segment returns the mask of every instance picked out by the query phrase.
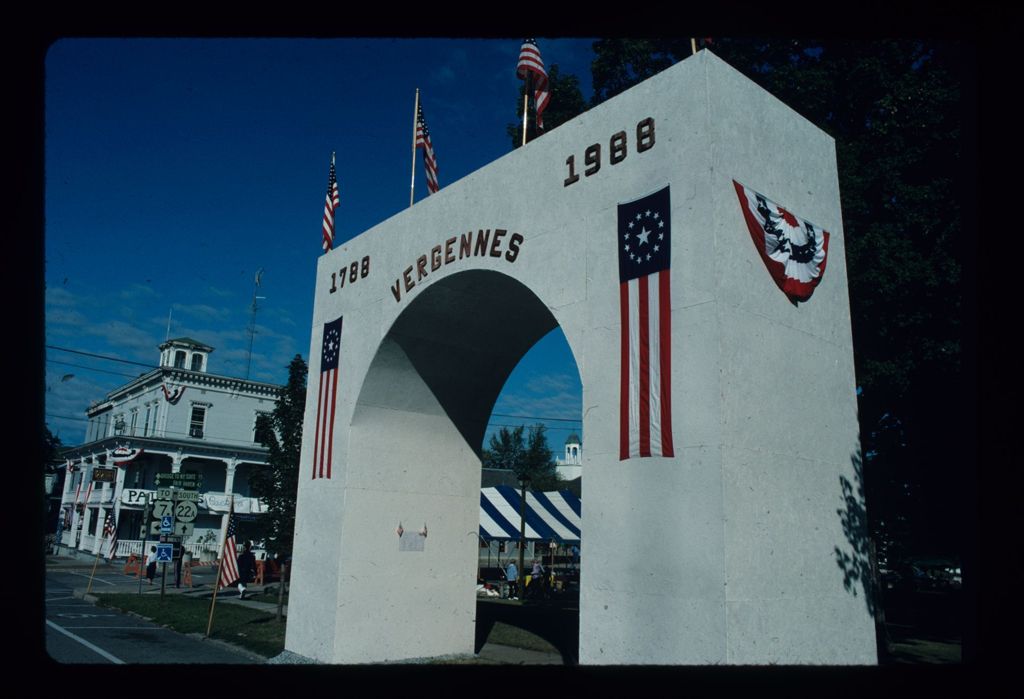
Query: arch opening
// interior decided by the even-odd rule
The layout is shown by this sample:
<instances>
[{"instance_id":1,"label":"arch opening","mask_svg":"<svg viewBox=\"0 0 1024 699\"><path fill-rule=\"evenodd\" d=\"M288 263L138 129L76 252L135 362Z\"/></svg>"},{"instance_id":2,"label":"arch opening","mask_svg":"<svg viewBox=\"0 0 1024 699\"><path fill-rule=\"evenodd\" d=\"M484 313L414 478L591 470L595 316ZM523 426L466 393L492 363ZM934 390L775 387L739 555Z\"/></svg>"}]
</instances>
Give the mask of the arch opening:
<instances>
[{"instance_id":1,"label":"arch opening","mask_svg":"<svg viewBox=\"0 0 1024 699\"><path fill-rule=\"evenodd\" d=\"M380 612L370 617L355 605L340 605L335 644L341 655L356 663L381 658L409 658L475 652L477 607L475 572L479 564L481 450L493 406L512 371L529 349L559 324L547 305L519 280L495 271L469 270L439 280L424 289L397 318L380 343L359 389L349 431L341 527L361 534L341 536L341 571L339 582L339 599L380 599ZM424 646L423 629L430 628L428 648Z\"/></svg>"}]
</instances>

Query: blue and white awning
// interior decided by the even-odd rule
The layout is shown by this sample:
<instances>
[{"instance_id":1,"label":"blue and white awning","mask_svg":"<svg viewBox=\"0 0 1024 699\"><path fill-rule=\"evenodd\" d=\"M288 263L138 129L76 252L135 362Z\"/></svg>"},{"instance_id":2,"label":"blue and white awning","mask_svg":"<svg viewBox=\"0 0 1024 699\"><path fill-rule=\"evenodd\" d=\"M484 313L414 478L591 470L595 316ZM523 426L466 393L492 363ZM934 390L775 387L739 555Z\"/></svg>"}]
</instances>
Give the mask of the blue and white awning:
<instances>
[{"instance_id":1,"label":"blue and white awning","mask_svg":"<svg viewBox=\"0 0 1024 699\"><path fill-rule=\"evenodd\" d=\"M576 544L580 542L581 502L571 491L535 492L527 490L526 495L525 532L527 540L555 541L561 543ZM498 486L481 489L480 525L480 536L487 540L518 540L520 535L520 491L510 486Z\"/></svg>"}]
</instances>

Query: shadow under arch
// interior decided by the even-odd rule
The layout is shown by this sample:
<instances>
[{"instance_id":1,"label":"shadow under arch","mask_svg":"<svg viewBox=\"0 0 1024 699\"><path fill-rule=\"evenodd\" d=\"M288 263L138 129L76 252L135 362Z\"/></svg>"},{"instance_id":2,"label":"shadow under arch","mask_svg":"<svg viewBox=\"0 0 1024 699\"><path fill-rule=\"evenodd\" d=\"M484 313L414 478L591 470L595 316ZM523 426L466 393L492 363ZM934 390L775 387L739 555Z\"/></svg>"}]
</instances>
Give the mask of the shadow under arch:
<instances>
[{"instance_id":1,"label":"shadow under arch","mask_svg":"<svg viewBox=\"0 0 1024 699\"><path fill-rule=\"evenodd\" d=\"M469 270L446 277L423 289L395 321L380 344L359 393L352 423L354 429L361 425L367 409L388 409L399 413L435 411L434 402L421 393L425 387L478 458L490 413L509 375L526 352L559 323L537 294L516 279L497 271Z\"/></svg>"}]
</instances>

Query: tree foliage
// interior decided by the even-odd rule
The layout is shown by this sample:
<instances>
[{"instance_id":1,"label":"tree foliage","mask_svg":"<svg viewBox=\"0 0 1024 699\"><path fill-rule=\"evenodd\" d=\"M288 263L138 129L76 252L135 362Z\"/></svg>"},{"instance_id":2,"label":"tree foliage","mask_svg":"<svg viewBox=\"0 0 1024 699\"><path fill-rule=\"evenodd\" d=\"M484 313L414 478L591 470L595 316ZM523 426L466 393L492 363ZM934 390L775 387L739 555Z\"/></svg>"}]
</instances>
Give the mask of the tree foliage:
<instances>
[{"instance_id":1,"label":"tree foliage","mask_svg":"<svg viewBox=\"0 0 1024 699\"><path fill-rule=\"evenodd\" d=\"M527 129L527 140L531 141L577 116L586 110L587 106L579 85L579 78L572 74L561 74L558 64L553 64L547 70L550 101L543 114L544 130L538 133L536 124L534 98L531 91L529 103ZM517 121L506 126L514 148L522 146L522 110L527 81L523 80L520 84L516 106L516 112L519 116Z\"/></svg>"},{"instance_id":2,"label":"tree foliage","mask_svg":"<svg viewBox=\"0 0 1024 699\"><path fill-rule=\"evenodd\" d=\"M252 491L266 506L267 512L256 520L253 527L254 537L266 539L268 549L285 554L291 554L294 533L299 467L301 451L303 415L305 406L308 367L300 355L296 355L290 363L288 380L280 395L275 409L270 416L260 415L257 420L256 432L257 440L269 449L267 468L254 470L250 479Z\"/></svg>"},{"instance_id":3,"label":"tree foliage","mask_svg":"<svg viewBox=\"0 0 1024 699\"><path fill-rule=\"evenodd\" d=\"M924 548L953 540L962 523L954 515L963 477L964 375L961 362L965 233L961 204L974 173L962 167L965 120L974 119L960 92L971 65L970 47L951 42L715 39L711 50L836 139L859 402L861 441L870 526L877 538L899 537L908 548ZM609 39L596 42L593 66L594 105L690 55L689 39Z\"/></svg>"},{"instance_id":4,"label":"tree foliage","mask_svg":"<svg viewBox=\"0 0 1024 699\"><path fill-rule=\"evenodd\" d=\"M514 472L517 479L528 478L530 482L528 487L534 490L558 490L559 479L552 451L548 445L545 426L541 423L530 427L528 433L524 425L510 429L502 427L497 434L492 434L488 448L483 451L483 464L485 468L510 470Z\"/></svg>"}]
</instances>

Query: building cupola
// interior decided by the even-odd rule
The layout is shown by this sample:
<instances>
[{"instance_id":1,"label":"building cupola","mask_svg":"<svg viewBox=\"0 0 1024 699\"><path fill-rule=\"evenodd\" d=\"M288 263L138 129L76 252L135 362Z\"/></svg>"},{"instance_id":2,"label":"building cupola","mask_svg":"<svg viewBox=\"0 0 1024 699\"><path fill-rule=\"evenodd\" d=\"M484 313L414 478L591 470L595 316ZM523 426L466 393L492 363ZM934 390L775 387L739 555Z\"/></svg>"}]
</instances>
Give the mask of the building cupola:
<instances>
[{"instance_id":1,"label":"building cupola","mask_svg":"<svg viewBox=\"0 0 1024 699\"><path fill-rule=\"evenodd\" d=\"M190 338L185 338L170 339L158 346L161 351L160 360L160 366L164 368L173 368L191 370L205 373L207 369L208 355L215 349Z\"/></svg>"}]
</instances>

